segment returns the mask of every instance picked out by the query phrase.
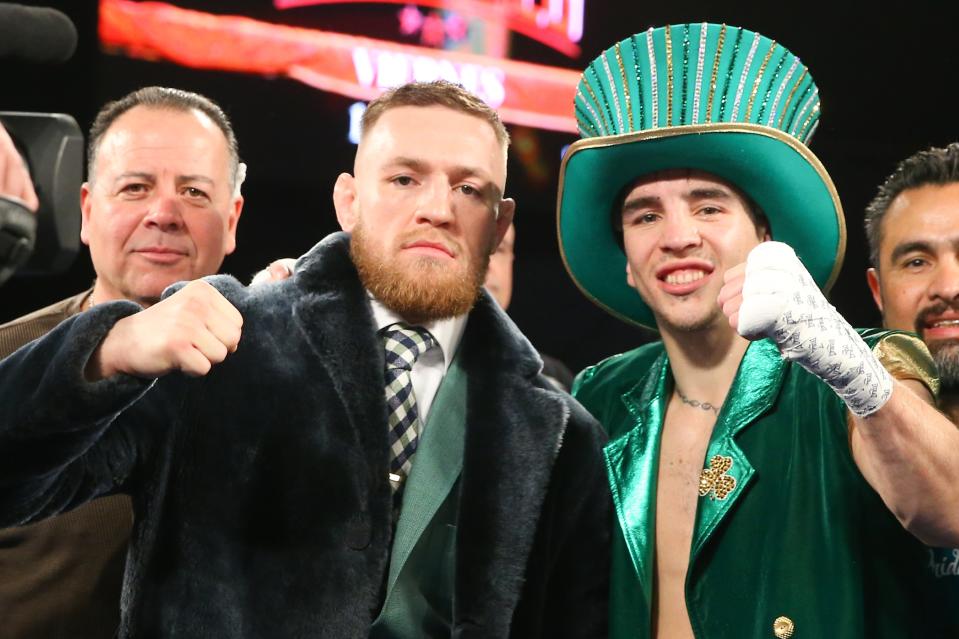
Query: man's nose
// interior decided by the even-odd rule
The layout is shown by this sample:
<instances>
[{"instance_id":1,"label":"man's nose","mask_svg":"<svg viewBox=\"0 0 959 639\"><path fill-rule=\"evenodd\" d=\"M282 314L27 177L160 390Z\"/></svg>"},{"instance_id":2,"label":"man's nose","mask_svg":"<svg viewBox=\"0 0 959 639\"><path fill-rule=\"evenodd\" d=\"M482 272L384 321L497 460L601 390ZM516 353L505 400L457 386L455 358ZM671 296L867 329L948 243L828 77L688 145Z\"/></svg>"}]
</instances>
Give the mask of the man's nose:
<instances>
[{"instance_id":1,"label":"man's nose","mask_svg":"<svg viewBox=\"0 0 959 639\"><path fill-rule=\"evenodd\" d=\"M423 190L423 194L418 204L416 213L418 221L427 222L434 225L445 225L452 221L454 216L453 193L452 188L446 184L434 184Z\"/></svg>"},{"instance_id":2,"label":"man's nose","mask_svg":"<svg viewBox=\"0 0 959 639\"><path fill-rule=\"evenodd\" d=\"M662 247L666 250L673 251L680 251L697 246L702 242L696 222L690 215L683 213L671 214L667 213L664 222L661 240Z\"/></svg>"},{"instance_id":3,"label":"man's nose","mask_svg":"<svg viewBox=\"0 0 959 639\"><path fill-rule=\"evenodd\" d=\"M165 232L174 232L182 228L183 222L182 214L180 206L175 197L161 194L157 194L149 204L149 209L144 219L144 224L158 229Z\"/></svg>"},{"instance_id":4,"label":"man's nose","mask_svg":"<svg viewBox=\"0 0 959 639\"><path fill-rule=\"evenodd\" d=\"M933 278L930 284L928 292L931 298L937 298L951 303L959 300L959 255L954 255L947 259L940 260L938 264Z\"/></svg>"}]
</instances>

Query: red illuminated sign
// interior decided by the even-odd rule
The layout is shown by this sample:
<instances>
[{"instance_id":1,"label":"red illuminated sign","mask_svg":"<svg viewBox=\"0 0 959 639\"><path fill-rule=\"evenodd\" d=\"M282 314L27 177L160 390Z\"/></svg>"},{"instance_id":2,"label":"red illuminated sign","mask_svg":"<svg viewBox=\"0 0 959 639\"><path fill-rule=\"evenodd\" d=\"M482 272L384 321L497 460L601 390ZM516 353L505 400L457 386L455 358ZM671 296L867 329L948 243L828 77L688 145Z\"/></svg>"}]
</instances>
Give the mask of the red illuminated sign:
<instances>
[{"instance_id":1,"label":"red illuminated sign","mask_svg":"<svg viewBox=\"0 0 959 639\"><path fill-rule=\"evenodd\" d=\"M350 35L267 23L240 16L222 16L184 9L160 2L135 2L131 0L100 0L100 39L104 46L138 58L167 60L190 67L289 77L319 89L362 100L370 100L386 89L412 80L447 79L461 84L497 109L505 122L576 133L572 99L581 74L575 71L460 52L439 50Z\"/></svg>"},{"instance_id":2,"label":"red illuminated sign","mask_svg":"<svg viewBox=\"0 0 959 639\"><path fill-rule=\"evenodd\" d=\"M543 43L573 58L578 58L580 51L578 44L582 37L584 20L584 0L413 0L372 0L376 4L395 4L408 5L412 4L439 9L445 9L506 25L512 30ZM371 0L274 0L274 6L280 9L317 5L350 4L363 2L369 4Z\"/></svg>"}]
</instances>

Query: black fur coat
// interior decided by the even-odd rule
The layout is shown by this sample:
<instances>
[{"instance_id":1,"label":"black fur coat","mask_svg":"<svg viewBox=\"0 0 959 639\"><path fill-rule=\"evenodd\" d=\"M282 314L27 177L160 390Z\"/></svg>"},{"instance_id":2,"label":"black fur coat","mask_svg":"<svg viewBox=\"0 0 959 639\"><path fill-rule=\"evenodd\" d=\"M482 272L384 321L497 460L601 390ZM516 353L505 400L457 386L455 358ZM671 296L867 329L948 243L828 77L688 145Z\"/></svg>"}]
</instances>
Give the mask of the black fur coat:
<instances>
[{"instance_id":1,"label":"black fur coat","mask_svg":"<svg viewBox=\"0 0 959 639\"><path fill-rule=\"evenodd\" d=\"M240 349L202 379L170 374L157 382L121 376L91 384L81 378L86 359L115 321L139 309L127 302L104 304L74 318L0 364L0 525L16 524L60 512L107 492L130 492L137 517L126 570L120 638L364 638L380 604L380 590L388 563L391 526L383 352L375 333L371 310L348 254L348 236L335 233L301 259L295 277L279 284L247 289L228 276L210 279L245 316ZM468 375L468 422L460 491L452 637L604 637L607 614L609 495L601 453L603 437L597 424L569 396L556 392L538 372L542 361L510 321L485 294L470 315L459 355Z\"/></svg>"}]
</instances>

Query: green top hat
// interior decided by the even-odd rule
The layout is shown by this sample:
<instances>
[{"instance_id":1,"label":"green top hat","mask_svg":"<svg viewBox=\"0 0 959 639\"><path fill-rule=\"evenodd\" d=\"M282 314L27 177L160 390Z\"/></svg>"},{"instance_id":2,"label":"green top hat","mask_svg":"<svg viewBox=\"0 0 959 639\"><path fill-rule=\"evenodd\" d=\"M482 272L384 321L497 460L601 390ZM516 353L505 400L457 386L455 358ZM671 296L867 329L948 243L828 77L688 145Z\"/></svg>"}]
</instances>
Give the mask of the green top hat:
<instances>
[{"instance_id":1,"label":"green top hat","mask_svg":"<svg viewBox=\"0 0 959 639\"><path fill-rule=\"evenodd\" d=\"M844 219L836 188L819 160L805 145L819 122L818 88L799 58L772 40L742 28L703 23L662 27L632 36L607 49L585 69L573 102L582 139L572 145L564 158L560 174L557 222L561 254L575 284L599 306L625 321L656 329L651 309L625 281L626 259L612 224L613 211L624 188L646 174L664 170L687 168L713 173L746 193L767 214L773 238L792 245L818 284L827 292L842 265L846 238Z\"/></svg>"}]
</instances>

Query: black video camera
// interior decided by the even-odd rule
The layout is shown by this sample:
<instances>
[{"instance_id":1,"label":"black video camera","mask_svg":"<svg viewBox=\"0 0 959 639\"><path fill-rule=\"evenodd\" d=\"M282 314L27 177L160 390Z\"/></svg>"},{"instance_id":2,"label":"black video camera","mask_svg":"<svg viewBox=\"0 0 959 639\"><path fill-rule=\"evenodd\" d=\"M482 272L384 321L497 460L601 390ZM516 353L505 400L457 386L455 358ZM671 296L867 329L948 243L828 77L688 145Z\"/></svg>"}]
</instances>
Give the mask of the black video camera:
<instances>
[{"instance_id":1,"label":"black video camera","mask_svg":"<svg viewBox=\"0 0 959 639\"><path fill-rule=\"evenodd\" d=\"M58 273L67 269L79 251L80 212L79 193L83 178L83 137L75 120L70 115L54 114L0 112L0 122L10 135L27 164L40 204L36 215L15 201L0 197L0 284L21 267L24 274Z\"/></svg>"},{"instance_id":2,"label":"black video camera","mask_svg":"<svg viewBox=\"0 0 959 639\"><path fill-rule=\"evenodd\" d=\"M0 285L22 266L25 273L55 273L66 270L79 250L79 191L83 175L83 137L74 119L68 115L0 112L0 122L7 131L27 165L40 202L39 210L34 214L17 202L0 196ZM71 58L77 43L77 30L68 17L55 9L0 2L0 59L11 59L37 63L59 63Z\"/></svg>"}]
</instances>

